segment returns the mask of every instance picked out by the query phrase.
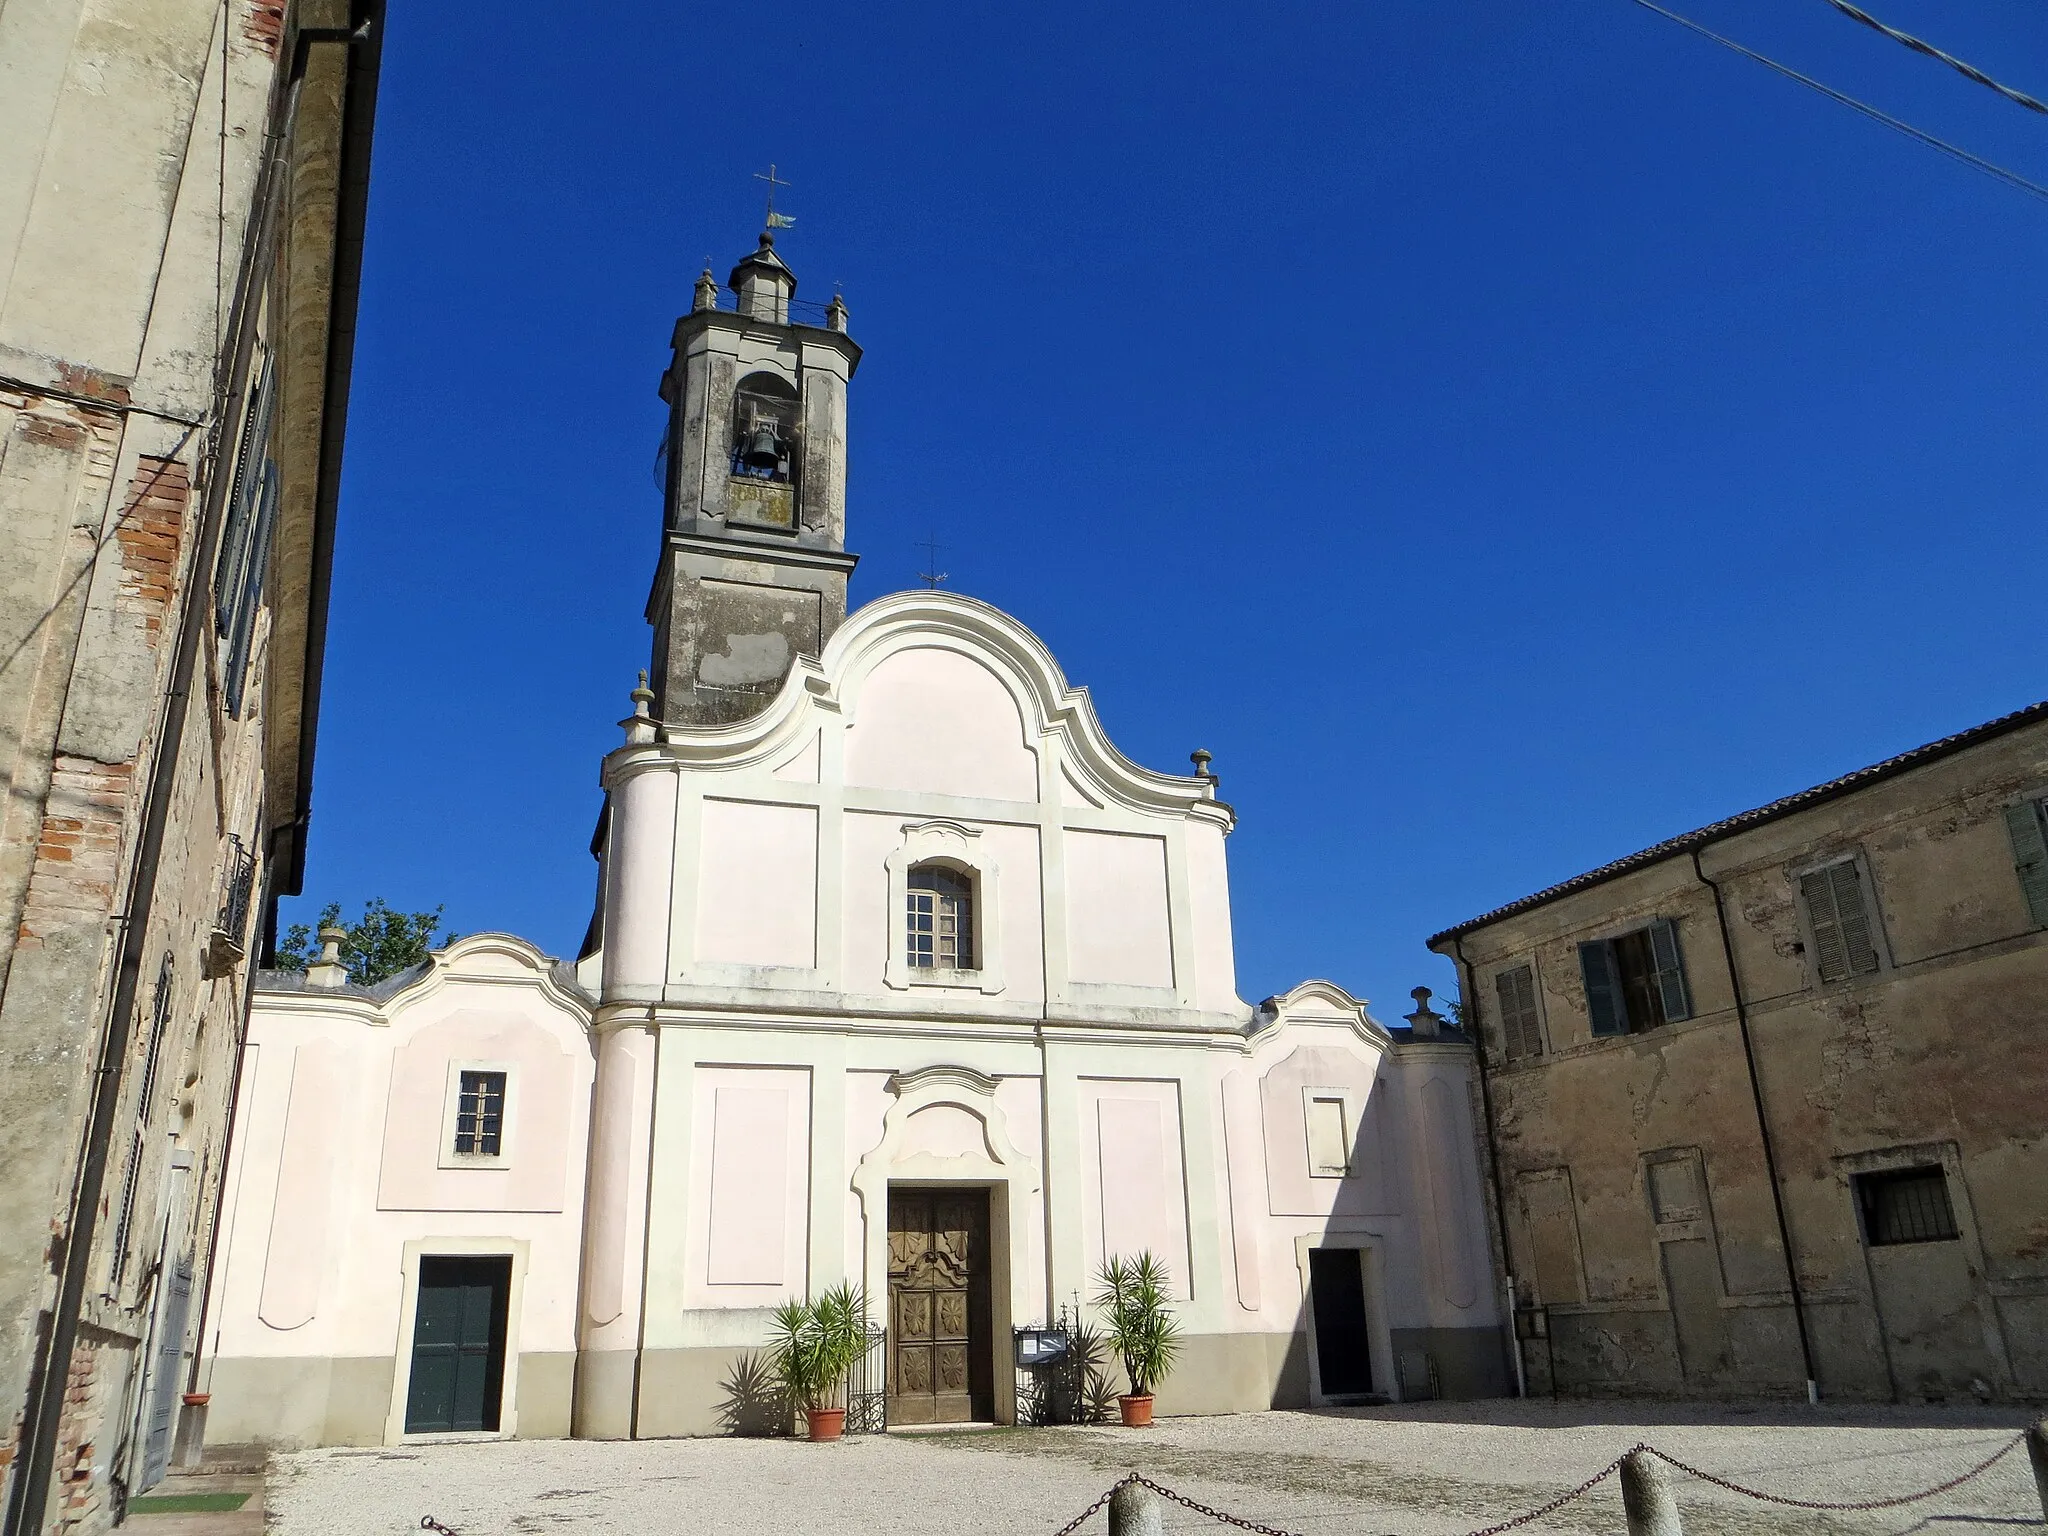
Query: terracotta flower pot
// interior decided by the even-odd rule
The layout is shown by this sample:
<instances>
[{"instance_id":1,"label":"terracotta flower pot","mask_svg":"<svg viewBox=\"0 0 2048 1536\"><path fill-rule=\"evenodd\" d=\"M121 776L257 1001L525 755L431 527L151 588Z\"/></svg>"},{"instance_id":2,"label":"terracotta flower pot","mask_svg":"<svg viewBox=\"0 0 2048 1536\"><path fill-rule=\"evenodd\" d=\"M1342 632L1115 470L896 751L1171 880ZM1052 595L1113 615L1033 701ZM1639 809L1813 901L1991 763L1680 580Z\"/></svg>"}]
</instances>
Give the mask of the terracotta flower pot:
<instances>
[{"instance_id":1,"label":"terracotta flower pot","mask_svg":"<svg viewBox=\"0 0 2048 1536\"><path fill-rule=\"evenodd\" d=\"M845 1408L817 1408L806 1410L809 1438L813 1441L835 1441L842 1438L846 1413Z\"/></svg>"},{"instance_id":2,"label":"terracotta flower pot","mask_svg":"<svg viewBox=\"0 0 2048 1536\"><path fill-rule=\"evenodd\" d=\"M1148 1427L1152 1424L1154 1399L1151 1394L1139 1395L1120 1395L1117 1399L1124 1427Z\"/></svg>"}]
</instances>

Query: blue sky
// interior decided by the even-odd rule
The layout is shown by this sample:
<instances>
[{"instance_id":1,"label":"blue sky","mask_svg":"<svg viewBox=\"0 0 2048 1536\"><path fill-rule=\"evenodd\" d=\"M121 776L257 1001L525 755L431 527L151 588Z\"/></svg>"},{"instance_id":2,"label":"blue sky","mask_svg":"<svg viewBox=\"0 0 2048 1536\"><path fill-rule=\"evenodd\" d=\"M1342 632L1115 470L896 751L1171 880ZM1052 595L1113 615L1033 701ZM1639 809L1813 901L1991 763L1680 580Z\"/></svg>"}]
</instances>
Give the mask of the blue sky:
<instances>
[{"instance_id":1,"label":"blue sky","mask_svg":"<svg viewBox=\"0 0 2048 1536\"><path fill-rule=\"evenodd\" d=\"M573 955L591 908L598 765L645 654L660 501L651 476L668 332L707 253L722 276L760 228L759 169L779 164L798 223L779 246L814 299L842 284L866 358L853 387L850 512L856 602L914 583L931 532L956 589L1009 609L1043 635L1131 757L1176 772L1206 746L1241 819L1231 845L1240 993L1250 1001L1324 975L1399 1015L1414 984L1453 988L1428 933L1646 844L2048 696L2042 496L2048 484L2048 208L1620 0L1386 0L1368 5L964 6L865 2L741 13L658 6L392 7L383 74L306 889L283 920L377 895ZM1687 0L1674 8L2045 184L2048 123L1808 0ZM1878 13L2035 94L2048 94L2048 32L2037 0L1881 0Z\"/></svg>"}]
</instances>

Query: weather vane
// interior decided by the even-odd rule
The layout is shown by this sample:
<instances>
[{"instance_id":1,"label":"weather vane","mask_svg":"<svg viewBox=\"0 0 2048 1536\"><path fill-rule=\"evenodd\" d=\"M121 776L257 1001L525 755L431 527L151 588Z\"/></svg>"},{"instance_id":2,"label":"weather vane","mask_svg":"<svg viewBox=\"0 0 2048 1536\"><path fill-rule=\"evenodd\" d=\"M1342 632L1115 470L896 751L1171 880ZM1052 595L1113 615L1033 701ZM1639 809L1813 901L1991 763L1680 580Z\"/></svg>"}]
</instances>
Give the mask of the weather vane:
<instances>
[{"instance_id":1,"label":"weather vane","mask_svg":"<svg viewBox=\"0 0 2048 1536\"><path fill-rule=\"evenodd\" d=\"M946 547L937 541L934 530L924 541L920 541L918 546L926 549L928 554L927 569L917 574L928 588L935 589L942 585L948 578L949 573L937 569L937 555L940 550Z\"/></svg>"},{"instance_id":2,"label":"weather vane","mask_svg":"<svg viewBox=\"0 0 2048 1536\"><path fill-rule=\"evenodd\" d=\"M790 188L793 184L779 178L776 165L772 162L768 173L754 173L754 178L767 183L765 226L767 230L794 227L795 217L777 213L774 208L773 199L777 187Z\"/></svg>"}]
</instances>

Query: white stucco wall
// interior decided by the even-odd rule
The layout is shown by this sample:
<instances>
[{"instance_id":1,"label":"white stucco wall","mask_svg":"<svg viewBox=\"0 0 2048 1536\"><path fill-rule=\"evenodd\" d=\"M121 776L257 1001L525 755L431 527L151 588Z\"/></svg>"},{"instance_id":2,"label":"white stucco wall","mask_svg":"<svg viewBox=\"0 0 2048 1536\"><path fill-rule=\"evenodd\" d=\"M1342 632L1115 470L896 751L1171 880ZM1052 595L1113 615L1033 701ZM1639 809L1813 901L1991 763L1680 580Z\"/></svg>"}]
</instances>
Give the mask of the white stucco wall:
<instances>
[{"instance_id":1,"label":"white stucco wall","mask_svg":"<svg viewBox=\"0 0 2048 1536\"><path fill-rule=\"evenodd\" d=\"M409 1316L420 1253L511 1255L515 1305L508 1327L503 1433L567 1433L569 1368L573 1365L593 1063L585 1003L553 981L550 961L519 939L480 934L435 955L428 973L381 1002L357 989L257 990L244 1061L222 1242L208 1309L209 1438L220 1443L377 1443L401 1435ZM456 1166L448 1155L449 1099L462 1066L504 1071L508 1079L503 1155L486 1165Z\"/></svg>"}]
</instances>

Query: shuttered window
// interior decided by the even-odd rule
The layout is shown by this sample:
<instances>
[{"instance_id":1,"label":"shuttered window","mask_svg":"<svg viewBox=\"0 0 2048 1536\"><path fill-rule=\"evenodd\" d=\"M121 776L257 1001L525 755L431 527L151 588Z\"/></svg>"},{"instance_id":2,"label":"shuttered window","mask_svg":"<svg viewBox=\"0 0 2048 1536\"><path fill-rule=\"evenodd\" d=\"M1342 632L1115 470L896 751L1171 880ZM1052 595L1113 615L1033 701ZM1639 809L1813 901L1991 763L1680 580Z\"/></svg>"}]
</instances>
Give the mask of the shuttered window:
<instances>
[{"instance_id":1,"label":"shuttered window","mask_svg":"<svg viewBox=\"0 0 2048 1536\"><path fill-rule=\"evenodd\" d=\"M265 353L244 421L214 578L215 623L223 642L222 682L229 716L240 717L256 616L261 600L277 506L280 476L270 450L277 384L275 358Z\"/></svg>"},{"instance_id":2,"label":"shuttered window","mask_svg":"<svg viewBox=\"0 0 2048 1536\"><path fill-rule=\"evenodd\" d=\"M1500 973L1495 977L1504 1052L1510 1061L1542 1054L1542 1043L1532 966L1524 965Z\"/></svg>"},{"instance_id":3,"label":"shuttered window","mask_svg":"<svg viewBox=\"0 0 2048 1536\"><path fill-rule=\"evenodd\" d=\"M1800 890L1814 938L1816 973L1824 983L1876 972L1881 964L1873 939L1873 926L1860 869L1852 858L1800 876Z\"/></svg>"},{"instance_id":4,"label":"shuttered window","mask_svg":"<svg viewBox=\"0 0 2048 1536\"><path fill-rule=\"evenodd\" d=\"M2032 920L2038 926L2048 926L2048 801L2035 800L2007 808L2005 813L2019 879Z\"/></svg>"},{"instance_id":5,"label":"shuttered window","mask_svg":"<svg viewBox=\"0 0 2048 1536\"><path fill-rule=\"evenodd\" d=\"M1607 939L1580 943L1579 954L1592 1033L1598 1037L1646 1031L1693 1016L1676 922L1661 919L1645 927Z\"/></svg>"}]
</instances>

